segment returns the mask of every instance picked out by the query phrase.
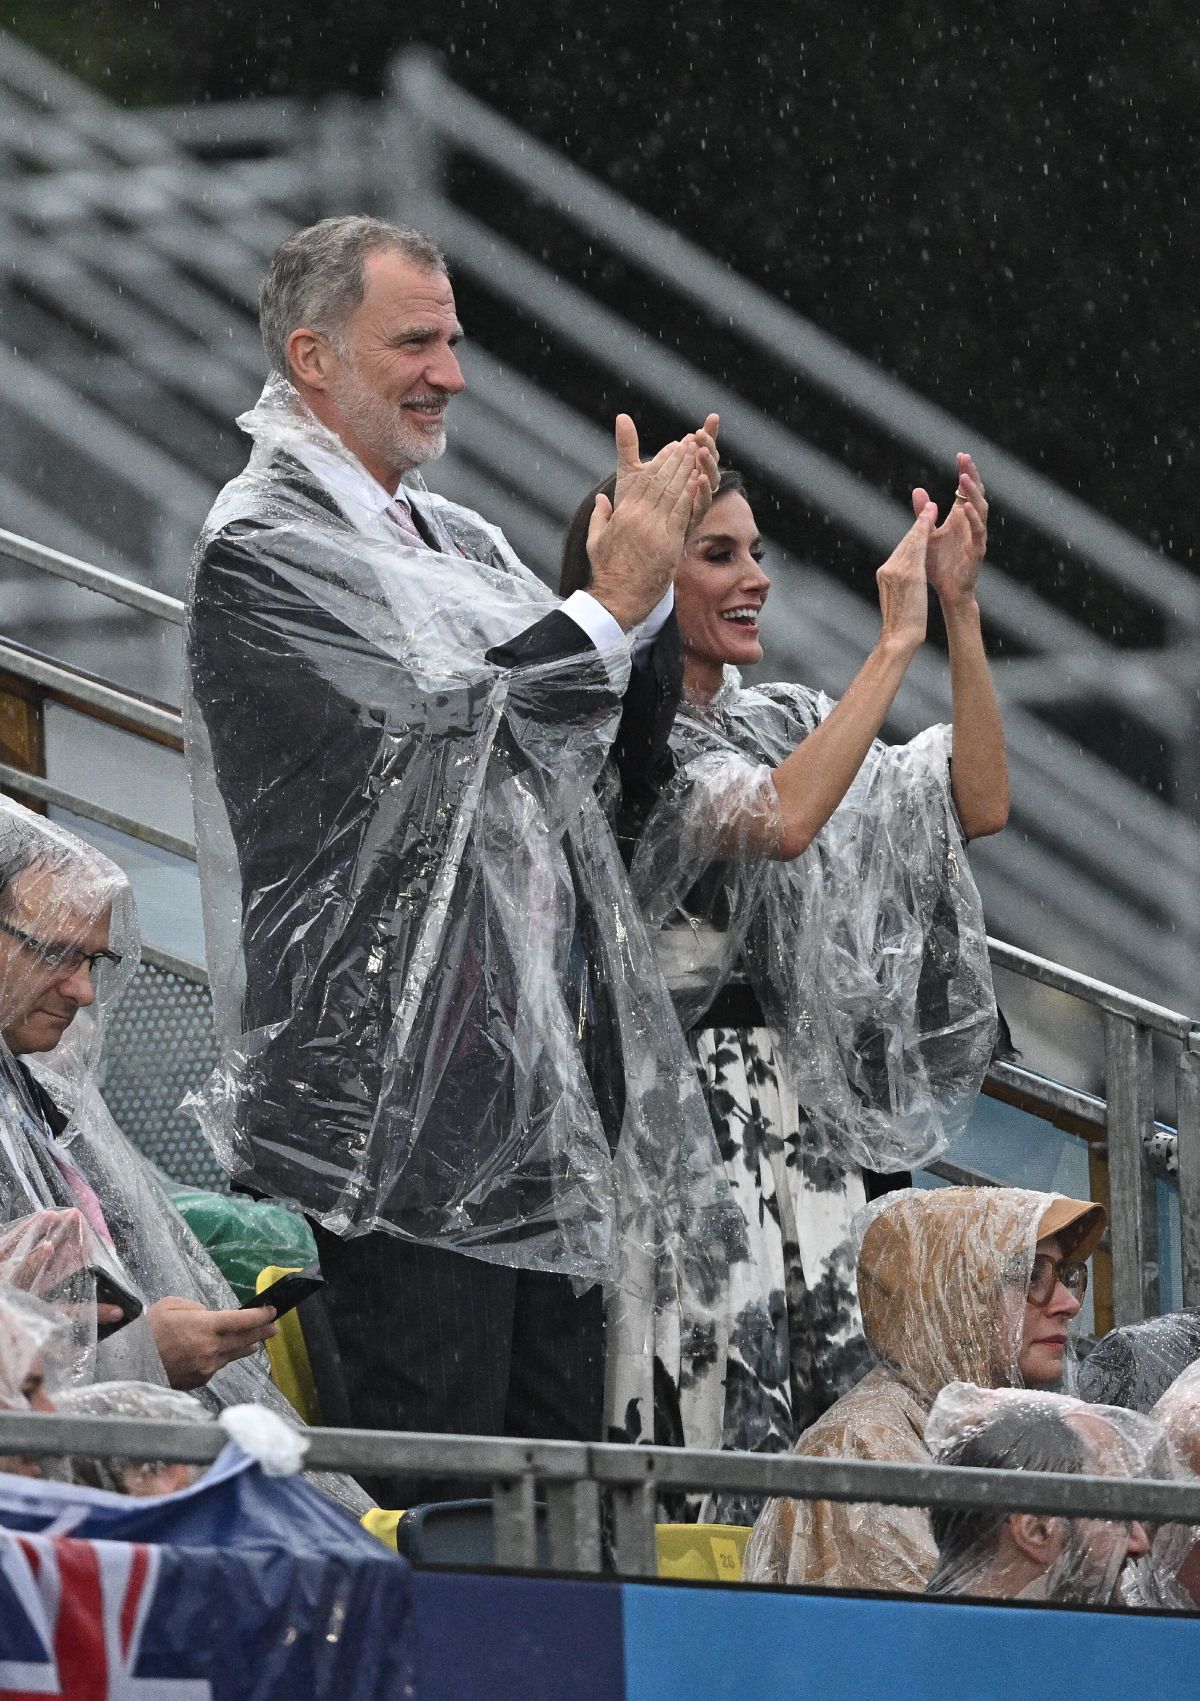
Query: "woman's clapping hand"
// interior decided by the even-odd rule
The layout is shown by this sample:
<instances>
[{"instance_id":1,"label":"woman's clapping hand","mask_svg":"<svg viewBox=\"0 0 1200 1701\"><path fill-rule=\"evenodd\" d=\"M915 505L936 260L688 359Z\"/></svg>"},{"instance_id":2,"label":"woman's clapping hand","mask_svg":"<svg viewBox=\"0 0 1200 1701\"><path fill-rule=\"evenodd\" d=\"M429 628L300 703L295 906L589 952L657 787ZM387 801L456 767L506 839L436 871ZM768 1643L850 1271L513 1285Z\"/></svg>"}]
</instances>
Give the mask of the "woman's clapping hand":
<instances>
[{"instance_id":1,"label":"woman's clapping hand","mask_svg":"<svg viewBox=\"0 0 1200 1701\"><path fill-rule=\"evenodd\" d=\"M895 645L911 654L919 648L926 636L928 613L928 583L926 562L937 519L937 505L927 500L910 529L900 541L893 553L876 574L882 618L881 643Z\"/></svg>"},{"instance_id":2,"label":"woman's clapping hand","mask_svg":"<svg viewBox=\"0 0 1200 1701\"><path fill-rule=\"evenodd\" d=\"M955 498L944 522L932 530L925 565L928 582L945 607L972 602L982 562L986 553L988 505L983 484L972 457L964 452L957 455L958 483ZM919 517L931 502L928 491L919 487L912 494L914 511Z\"/></svg>"}]
</instances>

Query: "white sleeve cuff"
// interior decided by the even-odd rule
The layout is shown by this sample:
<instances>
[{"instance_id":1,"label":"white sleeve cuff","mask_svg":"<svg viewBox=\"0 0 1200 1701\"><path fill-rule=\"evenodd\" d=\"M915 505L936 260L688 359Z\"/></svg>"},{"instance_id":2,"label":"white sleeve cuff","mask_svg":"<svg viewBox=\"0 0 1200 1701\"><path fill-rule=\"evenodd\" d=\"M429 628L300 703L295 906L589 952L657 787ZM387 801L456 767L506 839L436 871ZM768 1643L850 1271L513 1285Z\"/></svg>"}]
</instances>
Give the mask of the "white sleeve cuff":
<instances>
[{"instance_id":1,"label":"white sleeve cuff","mask_svg":"<svg viewBox=\"0 0 1200 1701\"><path fill-rule=\"evenodd\" d=\"M579 590L567 597L561 605L561 611L575 622L586 634L599 651L621 649L627 656L629 652L629 639L623 628L610 611L588 592Z\"/></svg>"},{"instance_id":2,"label":"white sleeve cuff","mask_svg":"<svg viewBox=\"0 0 1200 1701\"><path fill-rule=\"evenodd\" d=\"M648 616L636 627L631 635L633 639L633 652L635 656L652 644L674 608L674 588L672 584Z\"/></svg>"}]
</instances>

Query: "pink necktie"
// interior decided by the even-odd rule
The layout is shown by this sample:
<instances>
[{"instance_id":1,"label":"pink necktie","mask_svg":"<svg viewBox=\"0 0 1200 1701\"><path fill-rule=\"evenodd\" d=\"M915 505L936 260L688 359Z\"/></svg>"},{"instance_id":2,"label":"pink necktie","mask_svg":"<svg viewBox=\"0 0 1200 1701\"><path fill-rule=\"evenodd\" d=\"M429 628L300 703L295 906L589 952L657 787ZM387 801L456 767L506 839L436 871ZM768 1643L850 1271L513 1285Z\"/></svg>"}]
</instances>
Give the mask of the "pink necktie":
<instances>
[{"instance_id":1,"label":"pink necktie","mask_svg":"<svg viewBox=\"0 0 1200 1701\"><path fill-rule=\"evenodd\" d=\"M394 498L384 510L388 517L409 542L422 549L428 547L415 524L408 504L399 498Z\"/></svg>"}]
</instances>

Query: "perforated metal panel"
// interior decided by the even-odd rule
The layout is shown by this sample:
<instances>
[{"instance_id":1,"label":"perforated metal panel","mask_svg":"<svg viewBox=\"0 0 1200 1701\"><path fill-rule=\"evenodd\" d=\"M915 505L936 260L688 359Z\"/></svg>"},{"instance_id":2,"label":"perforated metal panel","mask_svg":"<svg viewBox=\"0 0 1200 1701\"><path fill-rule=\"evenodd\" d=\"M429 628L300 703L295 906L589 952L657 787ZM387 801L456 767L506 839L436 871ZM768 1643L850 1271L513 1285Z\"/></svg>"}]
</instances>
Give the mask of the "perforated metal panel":
<instances>
[{"instance_id":1,"label":"perforated metal panel","mask_svg":"<svg viewBox=\"0 0 1200 1701\"><path fill-rule=\"evenodd\" d=\"M172 1178L186 1184L227 1190L228 1182L192 1115L179 1108L186 1093L204 1083L216 1060L209 992L205 986L144 960L111 1017L108 1030L104 1097L117 1123L134 1143Z\"/></svg>"}]
</instances>

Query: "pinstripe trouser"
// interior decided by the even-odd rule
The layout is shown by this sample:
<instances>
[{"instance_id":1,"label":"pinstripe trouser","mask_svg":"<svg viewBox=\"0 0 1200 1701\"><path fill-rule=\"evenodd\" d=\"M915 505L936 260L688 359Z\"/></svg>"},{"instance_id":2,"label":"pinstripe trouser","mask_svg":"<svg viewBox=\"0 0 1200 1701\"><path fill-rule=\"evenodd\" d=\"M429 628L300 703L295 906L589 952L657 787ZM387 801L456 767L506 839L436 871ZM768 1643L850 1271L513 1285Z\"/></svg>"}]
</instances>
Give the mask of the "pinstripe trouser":
<instances>
[{"instance_id":1,"label":"pinstripe trouser","mask_svg":"<svg viewBox=\"0 0 1200 1701\"><path fill-rule=\"evenodd\" d=\"M410 1243L380 1232L345 1240L313 1224L354 1425L369 1428L598 1441L602 1434L604 1311L599 1286L577 1298L567 1277L501 1267L462 1254ZM481 1496L491 1491L485 1483L366 1478L363 1485L383 1506L402 1507L432 1500Z\"/></svg>"}]
</instances>

